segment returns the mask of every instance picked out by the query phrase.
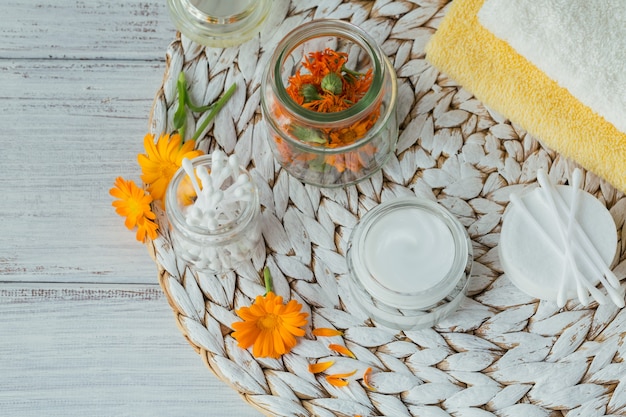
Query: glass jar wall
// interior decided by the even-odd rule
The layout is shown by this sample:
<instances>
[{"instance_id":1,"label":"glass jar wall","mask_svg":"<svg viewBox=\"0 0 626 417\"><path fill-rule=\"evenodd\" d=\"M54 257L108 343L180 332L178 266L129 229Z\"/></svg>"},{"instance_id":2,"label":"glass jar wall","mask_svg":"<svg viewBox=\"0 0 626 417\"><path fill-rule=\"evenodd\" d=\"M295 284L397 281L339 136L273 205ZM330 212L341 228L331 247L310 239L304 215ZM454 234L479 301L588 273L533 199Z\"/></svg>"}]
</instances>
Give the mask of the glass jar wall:
<instances>
[{"instance_id":1,"label":"glass jar wall","mask_svg":"<svg viewBox=\"0 0 626 417\"><path fill-rule=\"evenodd\" d=\"M178 256L197 269L216 274L232 270L245 260L250 259L256 247L261 241L260 206L257 189L249 173L237 165L237 170L228 175L219 175L216 180L210 181L210 177L213 155L206 155L194 158L191 162L194 177L189 176L188 170L180 168L170 182L166 195L166 214L171 227L171 238L173 247ZM221 162L222 167L229 162Z\"/></svg>"}]
</instances>

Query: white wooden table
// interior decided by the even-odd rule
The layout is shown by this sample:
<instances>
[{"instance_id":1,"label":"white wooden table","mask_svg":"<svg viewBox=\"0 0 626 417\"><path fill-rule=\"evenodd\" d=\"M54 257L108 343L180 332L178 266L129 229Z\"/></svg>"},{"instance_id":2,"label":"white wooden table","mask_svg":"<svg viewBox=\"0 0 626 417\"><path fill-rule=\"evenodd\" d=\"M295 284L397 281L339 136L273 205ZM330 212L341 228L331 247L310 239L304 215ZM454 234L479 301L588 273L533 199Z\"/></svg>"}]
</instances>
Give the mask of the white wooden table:
<instances>
[{"instance_id":1,"label":"white wooden table","mask_svg":"<svg viewBox=\"0 0 626 417\"><path fill-rule=\"evenodd\" d=\"M237 393L213 376L176 328L171 309L157 283L156 267L144 246L134 240L134 234L123 227L123 220L114 213L108 193L116 176L140 180L136 157L141 150L154 94L162 79L166 47L176 35L164 0L4 0L0 22L0 123L3 132L0 156L0 392L0 416L260 416L258 412L239 399Z\"/></svg>"}]
</instances>

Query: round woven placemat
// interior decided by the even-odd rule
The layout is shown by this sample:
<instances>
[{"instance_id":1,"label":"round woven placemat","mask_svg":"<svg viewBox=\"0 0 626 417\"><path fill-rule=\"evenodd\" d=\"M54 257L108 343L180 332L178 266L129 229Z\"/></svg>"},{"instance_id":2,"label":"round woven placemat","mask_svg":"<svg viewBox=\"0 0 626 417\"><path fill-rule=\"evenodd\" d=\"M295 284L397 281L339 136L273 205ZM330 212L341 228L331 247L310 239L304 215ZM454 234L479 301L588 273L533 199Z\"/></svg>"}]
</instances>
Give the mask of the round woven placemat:
<instances>
[{"instance_id":1,"label":"round woven placemat","mask_svg":"<svg viewBox=\"0 0 626 417\"><path fill-rule=\"evenodd\" d=\"M626 312L610 305L584 307L572 300L561 310L553 303L532 299L515 288L501 270L497 254L501 218L511 193L535 184L537 168L545 168L554 182L566 183L575 165L541 144L523 130L492 111L424 60L424 46L448 8L446 0L378 1L279 1L261 36L236 48L208 49L178 37L168 48L166 73L152 110L151 132L169 132L176 101L176 79L184 70L194 102L213 102L235 81L239 87L197 145L207 152L218 147L230 154L235 152L254 178L260 190L264 244L251 260L233 272L220 277L191 271L172 251L166 218L159 208L160 236L148 245L159 269L159 280L175 314L180 330L214 373L240 393L245 400L268 416L524 416L579 416L626 415L626 347L623 334L626 329ZM401 128L397 152L379 173L359 184L340 189L322 189L300 183L283 171L271 156L260 114L260 77L276 44L288 31L314 18L342 18L361 26L379 42L396 67L399 85L398 115ZM345 251L350 232L364 212L385 200L415 194L439 202L457 216L466 227L473 242L475 263L469 297L459 311L430 330L399 332L372 326L347 293ZM238 348L231 334L237 308L250 304L256 295L265 293L260 273L265 265L273 272L275 293L300 302L311 316L307 332L292 352L279 359L255 359L248 351ZM609 208L618 228L619 256L615 270L620 279L626 273L624 227L626 200L623 194L588 172L583 186ZM333 387L322 376L309 373L306 365L333 356L337 372L359 370L347 387ZM344 331L343 337L317 338L310 334L314 327L333 327ZM328 343L344 344L357 358L341 357L328 349ZM358 375L371 366L373 390L366 387ZM191 133L202 120L190 114L187 129Z\"/></svg>"}]
</instances>

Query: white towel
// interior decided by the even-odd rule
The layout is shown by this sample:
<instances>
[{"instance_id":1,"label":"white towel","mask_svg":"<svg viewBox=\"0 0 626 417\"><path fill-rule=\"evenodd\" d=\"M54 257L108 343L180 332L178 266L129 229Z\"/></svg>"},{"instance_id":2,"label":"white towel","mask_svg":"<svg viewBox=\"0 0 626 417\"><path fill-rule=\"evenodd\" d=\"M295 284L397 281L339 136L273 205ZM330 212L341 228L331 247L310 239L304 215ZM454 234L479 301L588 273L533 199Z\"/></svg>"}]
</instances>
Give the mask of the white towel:
<instances>
[{"instance_id":1,"label":"white towel","mask_svg":"<svg viewBox=\"0 0 626 417\"><path fill-rule=\"evenodd\" d=\"M486 0L478 14L480 23L497 37L505 41L514 49L575 97L621 131L626 132L626 2L622 0Z\"/></svg>"}]
</instances>

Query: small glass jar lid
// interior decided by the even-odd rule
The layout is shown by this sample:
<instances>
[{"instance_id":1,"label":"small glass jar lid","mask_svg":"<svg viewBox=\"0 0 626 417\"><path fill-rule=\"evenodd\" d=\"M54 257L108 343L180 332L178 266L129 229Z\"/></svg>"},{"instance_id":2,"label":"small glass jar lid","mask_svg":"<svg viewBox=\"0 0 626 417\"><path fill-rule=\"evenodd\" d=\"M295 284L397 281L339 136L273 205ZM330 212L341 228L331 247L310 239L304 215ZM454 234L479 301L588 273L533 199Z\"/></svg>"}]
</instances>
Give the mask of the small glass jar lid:
<instances>
[{"instance_id":1,"label":"small glass jar lid","mask_svg":"<svg viewBox=\"0 0 626 417\"><path fill-rule=\"evenodd\" d=\"M213 47L225 47L238 45L250 39L258 33L262 24L268 15L272 4L272 0L168 0L170 14L175 25L185 36L202 45Z\"/></svg>"},{"instance_id":2,"label":"small glass jar lid","mask_svg":"<svg viewBox=\"0 0 626 417\"><path fill-rule=\"evenodd\" d=\"M386 326L403 330L430 327L455 310L465 296L473 262L471 242L465 229L456 218L443 207L432 201L415 197L410 197L389 201L374 208L364 215L353 231L348 248L347 256L353 294L355 298L374 321Z\"/></svg>"}]
</instances>

